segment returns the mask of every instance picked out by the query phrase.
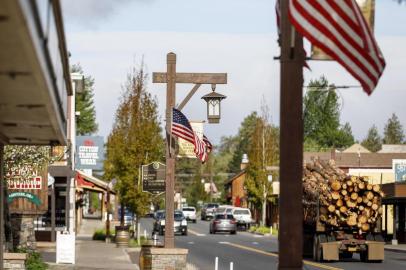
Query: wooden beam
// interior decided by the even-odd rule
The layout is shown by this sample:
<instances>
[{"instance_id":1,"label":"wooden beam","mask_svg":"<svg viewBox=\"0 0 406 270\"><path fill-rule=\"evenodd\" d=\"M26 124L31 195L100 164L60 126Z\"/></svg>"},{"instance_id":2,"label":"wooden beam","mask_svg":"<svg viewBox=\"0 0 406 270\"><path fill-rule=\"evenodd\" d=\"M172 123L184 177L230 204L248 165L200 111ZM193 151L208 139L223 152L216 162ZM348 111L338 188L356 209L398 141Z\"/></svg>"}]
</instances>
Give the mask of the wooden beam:
<instances>
[{"instance_id":1,"label":"wooden beam","mask_svg":"<svg viewBox=\"0 0 406 270\"><path fill-rule=\"evenodd\" d=\"M227 84L227 73L176 73L176 83L182 83L203 84ZM163 72L154 72L153 75L153 83L167 83L167 73Z\"/></svg>"},{"instance_id":2,"label":"wooden beam","mask_svg":"<svg viewBox=\"0 0 406 270\"><path fill-rule=\"evenodd\" d=\"M185 98L177 108L180 112L183 109L186 104L190 99L196 92L198 90L201 85L202 84L196 84L191 90Z\"/></svg>"}]
</instances>

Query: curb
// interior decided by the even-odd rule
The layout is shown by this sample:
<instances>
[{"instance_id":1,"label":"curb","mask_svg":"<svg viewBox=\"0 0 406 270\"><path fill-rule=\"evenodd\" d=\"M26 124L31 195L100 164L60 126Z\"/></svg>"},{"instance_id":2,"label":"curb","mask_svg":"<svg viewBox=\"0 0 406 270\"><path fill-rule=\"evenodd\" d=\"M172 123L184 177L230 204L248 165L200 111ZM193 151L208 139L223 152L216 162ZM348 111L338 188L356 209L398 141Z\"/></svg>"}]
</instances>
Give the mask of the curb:
<instances>
[{"instance_id":1,"label":"curb","mask_svg":"<svg viewBox=\"0 0 406 270\"><path fill-rule=\"evenodd\" d=\"M384 246L384 250L387 251L398 253L406 253L406 250L393 248L385 247Z\"/></svg>"}]
</instances>

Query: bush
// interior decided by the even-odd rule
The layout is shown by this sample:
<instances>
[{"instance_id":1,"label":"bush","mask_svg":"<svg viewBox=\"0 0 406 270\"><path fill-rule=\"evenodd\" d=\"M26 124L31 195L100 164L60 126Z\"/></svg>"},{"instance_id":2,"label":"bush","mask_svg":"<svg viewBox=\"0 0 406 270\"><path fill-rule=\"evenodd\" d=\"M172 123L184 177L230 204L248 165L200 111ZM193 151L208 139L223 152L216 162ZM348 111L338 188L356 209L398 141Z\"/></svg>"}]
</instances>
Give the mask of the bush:
<instances>
[{"instance_id":1,"label":"bush","mask_svg":"<svg viewBox=\"0 0 406 270\"><path fill-rule=\"evenodd\" d=\"M99 240L104 241L106 238L106 230L104 229L97 229L94 233L92 239L95 240ZM110 229L110 236L114 236L115 235L115 231L114 229Z\"/></svg>"},{"instance_id":2,"label":"bush","mask_svg":"<svg viewBox=\"0 0 406 270\"><path fill-rule=\"evenodd\" d=\"M250 232L254 233L254 232L262 234L269 234L270 232L270 227L262 226L256 227L258 226L251 226L249 230ZM272 235L278 235L278 230L274 228L272 230Z\"/></svg>"},{"instance_id":3,"label":"bush","mask_svg":"<svg viewBox=\"0 0 406 270\"><path fill-rule=\"evenodd\" d=\"M46 263L43 260L40 254L40 253L26 249L27 248L20 248L22 249L17 249L16 252L21 253L26 253L27 255L27 259L25 263L26 265L26 269L29 270L44 270L48 269L48 267Z\"/></svg>"},{"instance_id":4,"label":"bush","mask_svg":"<svg viewBox=\"0 0 406 270\"><path fill-rule=\"evenodd\" d=\"M143 236L141 236L140 239L140 244L142 245L138 245L137 239L130 239L129 246L132 247L139 247L144 244L147 244L148 240L148 239Z\"/></svg>"},{"instance_id":5,"label":"bush","mask_svg":"<svg viewBox=\"0 0 406 270\"><path fill-rule=\"evenodd\" d=\"M41 256L38 252L30 252L32 253L28 253L28 257L26 261L26 269L29 270L43 270L48 269L48 267L46 263L45 264Z\"/></svg>"},{"instance_id":6,"label":"bush","mask_svg":"<svg viewBox=\"0 0 406 270\"><path fill-rule=\"evenodd\" d=\"M261 226L257 228L256 231L258 233L264 234L268 234L270 233L270 229L269 227Z\"/></svg>"}]
</instances>

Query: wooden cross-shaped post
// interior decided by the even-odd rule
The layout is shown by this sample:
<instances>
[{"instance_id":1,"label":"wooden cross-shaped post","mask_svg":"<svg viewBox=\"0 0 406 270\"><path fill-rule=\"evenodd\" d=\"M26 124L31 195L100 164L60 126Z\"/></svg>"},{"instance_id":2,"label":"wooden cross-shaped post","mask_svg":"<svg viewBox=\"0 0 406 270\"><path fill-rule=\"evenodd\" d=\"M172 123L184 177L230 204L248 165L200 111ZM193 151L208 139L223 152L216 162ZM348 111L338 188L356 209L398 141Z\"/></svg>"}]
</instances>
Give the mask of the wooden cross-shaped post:
<instances>
[{"instance_id":1,"label":"wooden cross-shaped post","mask_svg":"<svg viewBox=\"0 0 406 270\"><path fill-rule=\"evenodd\" d=\"M174 146L171 142L172 140L171 132L172 118L172 110L175 106L176 100L176 83L190 83L195 85L190 92L178 107L179 111L183 108L193 95L197 91L201 84L227 84L227 73L176 73L176 54L172 53L167 53L167 72L153 72L153 83L167 83L166 108L166 131L167 135L166 146L166 173L165 202L166 206L165 221L165 235L164 240L165 248L174 248L174 198L175 176L175 163L176 159L175 155Z\"/></svg>"}]
</instances>

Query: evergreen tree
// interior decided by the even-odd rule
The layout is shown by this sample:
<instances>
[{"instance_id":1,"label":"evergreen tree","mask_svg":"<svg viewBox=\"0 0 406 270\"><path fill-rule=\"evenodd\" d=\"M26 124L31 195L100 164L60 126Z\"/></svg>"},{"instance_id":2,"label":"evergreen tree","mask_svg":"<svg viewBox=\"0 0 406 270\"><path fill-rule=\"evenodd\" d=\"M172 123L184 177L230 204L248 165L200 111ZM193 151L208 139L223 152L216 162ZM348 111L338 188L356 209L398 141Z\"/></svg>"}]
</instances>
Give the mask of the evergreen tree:
<instances>
[{"instance_id":1,"label":"evergreen tree","mask_svg":"<svg viewBox=\"0 0 406 270\"><path fill-rule=\"evenodd\" d=\"M376 126L374 124L368 131L367 137L361 142L362 147L363 146L372 152L376 152L380 150L382 147L382 140L378 132L378 130Z\"/></svg>"},{"instance_id":2,"label":"evergreen tree","mask_svg":"<svg viewBox=\"0 0 406 270\"><path fill-rule=\"evenodd\" d=\"M117 178L116 190L119 195L122 207L128 207L138 215L142 215L148 212L149 208L150 196L146 193L141 191L140 182L140 166L155 161L159 161L163 158L164 141L161 135L161 130L158 118L157 102L146 89L146 84L147 76L144 72L143 65L138 70L134 68L128 75L123 91L120 104L116 112L115 121L111 132L108 138L106 159L104 164L105 174L105 178L110 179Z\"/></svg>"},{"instance_id":3,"label":"evergreen tree","mask_svg":"<svg viewBox=\"0 0 406 270\"><path fill-rule=\"evenodd\" d=\"M390 119L389 117L387 124L385 125L384 132L383 143L386 144L400 144L404 143L404 132L403 127L400 122L396 114L393 113L391 117Z\"/></svg>"},{"instance_id":4,"label":"evergreen tree","mask_svg":"<svg viewBox=\"0 0 406 270\"><path fill-rule=\"evenodd\" d=\"M232 155L231 161L228 166L228 170L231 172L239 172L240 170L241 159L243 154L248 152L248 147L250 143L250 139L255 129L256 123L258 119L257 112L253 112L245 118L241 124L238 134L235 139L235 149Z\"/></svg>"},{"instance_id":5,"label":"evergreen tree","mask_svg":"<svg viewBox=\"0 0 406 270\"><path fill-rule=\"evenodd\" d=\"M329 148L333 147L338 148L348 147L354 143L354 139L352 133L350 125L347 123L341 127L340 122L340 106L337 93L336 94L334 85L330 85L325 77L321 77L319 80L311 81L309 84L309 88L304 98L303 103L304 110L303 114L304 120L304 136L305 146L313 146L317 148Z\"/></svg>"},{"instance_id":6,"label":"evergreen tree","mask_svg":"<svg viewBox=\"0 0 406 270\"><path fill-rule=\"evenodd\" d=\"M94 133L98 131L98 126L96 122L96 113L94 103L94 78L90 76L85 76L84 81L84 91L80 93L75 93L75 103L76 111L80 112L80 115L76 116L76 124L77 122L76 133L78 135L89 135ZM84 73L82 67L78 64L71 66L71 72L79 73L83 75Z\"/></svg>"}]
</instances>

